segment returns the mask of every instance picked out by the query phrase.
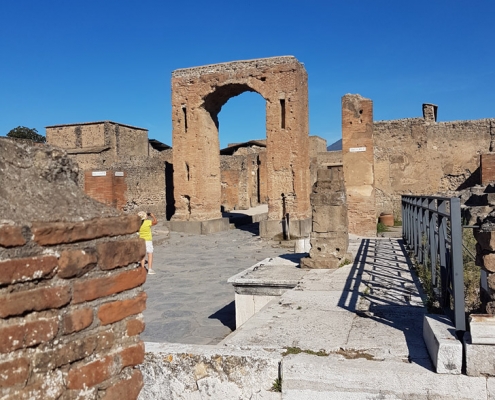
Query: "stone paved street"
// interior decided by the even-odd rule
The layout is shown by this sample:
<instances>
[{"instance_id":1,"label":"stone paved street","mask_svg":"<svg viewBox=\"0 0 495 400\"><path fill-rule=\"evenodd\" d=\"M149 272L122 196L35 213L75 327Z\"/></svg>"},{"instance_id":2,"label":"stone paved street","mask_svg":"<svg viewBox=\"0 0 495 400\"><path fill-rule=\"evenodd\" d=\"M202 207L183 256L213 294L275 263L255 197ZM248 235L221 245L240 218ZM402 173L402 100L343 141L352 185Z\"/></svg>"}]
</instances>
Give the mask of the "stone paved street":
<instances>
[{"instance_id":1,"label":"stone paved street","mask_svg":"<svg viewBox=\"0 0 495 400\"><path fill-rule=\"evenodd\" d=\"M144 288L148 295L147 307L143 314L146 324L146 328L141 337L146 342L166 342L190 344L216 344L228 335L235 327L234 291L232 285L227 283L227 279L263 259L290 252L286 249L272 246L272 243L261 240L257 234L257 224L246 225L239 229L202 236L171 232L169 239L160 223L154 229L154 263L155 275L148 275Z\"/></svg>"}]
</instances>

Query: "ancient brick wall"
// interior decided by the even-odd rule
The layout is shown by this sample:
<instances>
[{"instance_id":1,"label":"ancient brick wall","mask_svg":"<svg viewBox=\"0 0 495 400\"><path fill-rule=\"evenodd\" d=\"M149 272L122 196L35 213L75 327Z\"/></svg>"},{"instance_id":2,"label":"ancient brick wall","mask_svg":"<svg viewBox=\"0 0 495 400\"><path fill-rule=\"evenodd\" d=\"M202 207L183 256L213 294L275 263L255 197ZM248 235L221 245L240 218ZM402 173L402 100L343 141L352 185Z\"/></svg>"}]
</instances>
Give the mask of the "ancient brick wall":
<instances>
[{"instance_id":1,"label":"ancient brick wall","mask_svg":"<svg viewBox=\"0 0 495 400\"><path fill-rule=\"evenodd\" d=\"M262 183L260 178L262 174L261 169L266 176L266 163L261 164L260 155L266 153L265 148L255 148L248 147L237 150L233 155L220 155L221 184L221 204L224 211L239 210L245 210L263 203L261 196L260 187Z\"/></svg>"},{"instance_id":2,"label":"ancient brick wall","mask_svg":"<svg viewBox=\"0 0 495 400\"><path fill-rule=\"evenodd\" d=\"M130 211L145 209L158 215L164 215L166 206L165 201L166 193L165 162L172 159L172 149L160 152L152 148L148 141L148 130L109 121L91 123L51 126L46 128L47 140L49 144L64 148L77 163L84 173L79 174L79 184L92 198L114 206L121 210ZM107 173L106 178L100 176L92 177L93 172ZM115 172L123 172L123 180L115 176ZM85 182L85 177L90 177L90 182Z\"/></svg>"},{"instance_id":3,"label":"ancient brick wall","mask_svg":"<svg viewBox=\"0 0 495 400\"><path fill-rule=\"evenodd\" d=\"M349 232L360 236L376 236L376 218L374 164L374 148L373 104L371 100L355 95L347 94L342 99L342 151L344 175L347 197Z\"/></svg>"},{"instance_id":4,"label":"ancient brick wall","mask_svg":"<svg viewBox=\"0 0 495 400\"><path fill-rule=\"evenodd\" d=\"M442 195L480 183L479 169L480 163L480 154L489 152L495 131L495 119L487 119L471 121L436 122L422 118L412 118L399 120L374 122L374 161L377 216L382 212L393 213L396 218L400 218L400 195L407 194ZM430 111L428 118L432 118Z\"/></svg>"},{"instance_id":5,"label":"ancient brick wall","mask_svg":"<svg viewBox=\"0 0 495 400\"><path fill-rule=\"evenodd\" d=\"M146 272L137 265L145 252L144 242L135 236L141 221L136 215L126 216L85 196L76 185L78 167L59 150L48 146L36 148L3 140L0 144L0 157L3 161L0 185L3 189L0 198L0 341L0 398L5 399L136 399L142 386L141 372L135 367L144 360L144 345L138 335L144 328L141 312L145 309L146 296L141 287L146 278ZM6 185L13 180L18 180L20 185Z\"/></svg>"},{"instance_id":6,"label":"ancient brick wall","mask_svg":"<svg viewBox=\"0 0 495 400\"><path fill-rule=\"evenodd\" d=\"M220 218L221 191L220 186L220 168L218 134L218 114L221 108L229 99L246 91L255 91L267 100L266 116L267 142L267 192L269 208L269 219L278 220L283 216L281 193L284 193L287 200L286 208L294 220L303 219L310 217L309 196L310 188L309 161L307 75L303 66L293 57L275 57L271 58L227 63L177 70L172 73L172 112L174 157L175 219L179 221L196 221Z\"/></svg>"},{"instance_id":7,"label":"ancient brick wall","mask_svg":"<svg viewBox=\"0 0 495 400\"><path fill-rule=\"evenodd\" d=\"M315 136L309 136L309 146L310 168L310 178L311 186L316 182L317 178L317 170L322 167L319 165L318 155L320 153L326 152L327 145L327 141L321 137Z\"/></svg>"}]
</instances>

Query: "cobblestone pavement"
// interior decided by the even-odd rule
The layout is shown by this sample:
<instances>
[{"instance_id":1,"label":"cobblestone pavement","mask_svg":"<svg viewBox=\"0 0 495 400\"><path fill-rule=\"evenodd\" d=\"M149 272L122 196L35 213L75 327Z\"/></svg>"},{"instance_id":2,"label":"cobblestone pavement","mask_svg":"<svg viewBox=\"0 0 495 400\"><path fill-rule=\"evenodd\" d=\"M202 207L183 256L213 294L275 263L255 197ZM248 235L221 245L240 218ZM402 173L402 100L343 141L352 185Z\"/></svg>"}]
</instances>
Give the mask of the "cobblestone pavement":
<instances>
[{"instance_id":1,"label":"cobblestone pavement","mask_svg":"<svg viewBox=\"0 0 495 400\"><path fill-rule=\"evenodd\" d=\"M166 342L192 344L217 344L235 328L235 319L234 290L231 284L226 283L228 278L266 258L288 253L293 251L282 248L262 239L258 235L258 224L245 225L241 228L209 235L191 235L183 233L171 232L169 238L160 224L154 228L154 255L153 268L157 274L148 276L144 288L148 295L147 308L143 313L146 324L145 330L141 335L142 340L150 342Z\"/></svg>"}]
</instances>

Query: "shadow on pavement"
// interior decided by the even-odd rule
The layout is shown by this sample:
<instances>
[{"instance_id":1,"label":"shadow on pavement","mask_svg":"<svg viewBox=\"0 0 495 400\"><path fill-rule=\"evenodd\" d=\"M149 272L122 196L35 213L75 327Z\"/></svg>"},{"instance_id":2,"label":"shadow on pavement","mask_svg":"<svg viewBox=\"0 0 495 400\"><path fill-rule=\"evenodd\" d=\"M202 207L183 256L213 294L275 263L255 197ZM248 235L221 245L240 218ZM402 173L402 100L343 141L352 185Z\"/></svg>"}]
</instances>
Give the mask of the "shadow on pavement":
<instances>
[{"instance_id":1,"label":"shadow on pavement","mask_svg":"<svg viewBox=\"0 0 495 400\"><path fill-rule=\"evenodd\" d=\"M228 327L231 331L235 331L236 327L235 314L235 301L233 301L214 313L207 318L212 319L216 319L220 321L223 325Z\"/></svg>"}]
</instances>

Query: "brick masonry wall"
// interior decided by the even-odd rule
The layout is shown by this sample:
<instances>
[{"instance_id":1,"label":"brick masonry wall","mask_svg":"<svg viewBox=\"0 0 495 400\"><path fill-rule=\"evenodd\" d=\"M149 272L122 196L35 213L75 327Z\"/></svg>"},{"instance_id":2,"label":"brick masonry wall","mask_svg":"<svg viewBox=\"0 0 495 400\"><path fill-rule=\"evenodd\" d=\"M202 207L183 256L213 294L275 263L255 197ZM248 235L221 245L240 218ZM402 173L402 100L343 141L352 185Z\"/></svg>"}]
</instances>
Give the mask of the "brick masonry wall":
<instances>
[{"instance_id":1,"label":"brick masonry wall","mask_svg":"<svg viewBox=\"0 0 495 400\"><path fill-rule=\"evenodd\" d=\"M138 216L121 216L80 222L41 222L24 225L12 224L0 226L0 250L7 249L16 254L15 258L2 258L0 262L0 398L5 399L136 399L142 385L141 371L134 368L144 359L144 346L138 335L145 328L141 313L145 308L146 296L141 287L146 278L146 272L137 265L145 252L144 242L135 236L140 224Z\"/></svg>"},{"instance_id":2,"label":"brick masonry wall","mask_svg":"<svg viewBox=\"0 0 495 400\"><path fill-rule=\"evenodd\" d=\"M349 233L364 236L376 236L376 218L374 164L374 153L373 104L371 100L355 95L347 94L342 99L342 148L343 166L346 189L348 212Z\"/></svg>"},{"instance_id":3,"label":"brick masonry wall","mask_svg":"<svg viewBox=\"0 0 495 400\"><path fill-rule=\"evenodd\" d=\"M488 153L486 154L481 154L480 158L481 178L481 185L487 185L495 182L495 153Z\"/></svg>"},{"instance_id":4,"label":"brick masonry wall","mask_svg":"<svg viewBox=\"0 0 495 400\"><path fill-rule=\"evenodd\" d=\"M174 159L174 188L176 212L173 219L180 221L198 221L220 218L220 168L218 136L218 114L221 108L229 99L246 91L255 91L266 99L266 125L267 139L266 146L268 155L266 159L267 173L268 219L278 221L283 215L282 192L287 200L286 208L294 220L305 219L310 216L309 194L310 194L307 86L307 74L303 65L293 57L278 57L274 58L243 61L177 70L172 73L172 116Z\"/></svg>"},{"instance_id":5,"label":"brick masonry wall","mask_svg":"<svg viewBox=\"0 0 495 400\"><path fill-rule=\"evenodd\" d=\"M438 122L429 122L421 118L374 122L374 161L377 216L382 212L393 213L396 218L400 218L400 194L447 195L454 191L480 183L479 171L480 163L480 154L490 152L495 132L495 120L489 119L470 121Z\"/></svg>"},{"instance_id":6,"label":"brick masonry wall","mask_svg":"<svg viewBox=\"0 0 495 400\"><path fill-rule=\"evenodd\" d=\"M141 373L135 367L143 361L144 348L138 334L145 328L141 313L145 306L146 296L141 287L147 276L138 264L145 252L144 242L136 236L141 220L135 215L127 216L86 196L77 185L77 165L60 149L48 145L36 146L5 140L0 145L1 172L0 177L0 277L0 396L1 400L28 399L120 399L136 399L142 384Z\"/></svg>"}]
</instances>

